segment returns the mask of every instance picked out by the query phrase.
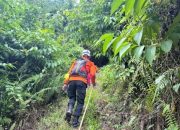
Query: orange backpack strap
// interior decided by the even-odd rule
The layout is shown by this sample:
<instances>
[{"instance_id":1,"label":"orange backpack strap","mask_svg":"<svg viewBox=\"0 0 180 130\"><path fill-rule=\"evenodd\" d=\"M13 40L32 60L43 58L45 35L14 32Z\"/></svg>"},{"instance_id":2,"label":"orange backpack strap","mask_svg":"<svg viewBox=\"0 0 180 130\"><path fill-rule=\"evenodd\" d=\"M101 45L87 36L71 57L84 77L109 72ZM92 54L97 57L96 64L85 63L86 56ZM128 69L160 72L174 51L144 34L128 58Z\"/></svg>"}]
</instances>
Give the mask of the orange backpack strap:
<instances>
[{"instance_id":1,"label":"orange backpack strap","mask_svg":"<svg viewBox=\"0 0 180 130\"><path fill-rule=\"evenodd\" d=\"M70 70L69 68L68 74L71 74L71 72L76 62L76 61L75 59L71 65Z\"/></svg>"}]
</instances>

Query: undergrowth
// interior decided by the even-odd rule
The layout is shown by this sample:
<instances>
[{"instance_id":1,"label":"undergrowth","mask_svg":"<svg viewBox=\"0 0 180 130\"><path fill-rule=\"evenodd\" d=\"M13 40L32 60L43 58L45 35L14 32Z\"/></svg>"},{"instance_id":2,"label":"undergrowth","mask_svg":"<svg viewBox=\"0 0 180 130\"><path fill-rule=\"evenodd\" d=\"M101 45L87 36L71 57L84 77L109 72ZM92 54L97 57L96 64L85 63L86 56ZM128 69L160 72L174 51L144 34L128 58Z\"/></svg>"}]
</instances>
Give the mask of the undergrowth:
<instances>
[{"instance_id":1,"label":"undergrowth","mask_svg":"<svg viewBox=\"0 0 180 130\"><path fill-rule=\"evenodd\" d=\"M44 117L43 116L37 124L37 130L48 130L46 129L51 130L71 130L67 123L64 120L64 118L66 107L65 108L67 101L64 97L63 99L57 101L56 104L54 104L50 105L48 109L49 109L47 113L46 113Z\"/></svg>"},{"instance_id":2,"label":"undergrowth","mask_svg":"<svg viewBox=\"0 0 180 130\"><path fill-rule=\"evenodd\" d=\"M101 122L107 125L105 126L115 130L126 129L136 130L143 129L155 130L158 129L165 129L169 130L172 129L174 130L179 128L178 104L177 103L179 100L178 96L179 94L179 80L178 75L179 71L179 67L169 69L162 74L157 74L151 67L147 65L143 62L135 63L133 61L129 63L129 68L122 68L121 65L114 64L110 64L101 69L99 79L100 85L102 86L104 93L108 95L108 101L104 107L100 112L100 118L102 118Z\"/></svg>"},{"instance_id":3,"label":"undergrowth","mask_svg":"<svg viewBox=\"0 0 180 130\"><path fill-rule=\"evenodd\" d=\"M96 130L100 129L100 122L99 117L97 111L97 101L101 99L102 96L97 89L98 89L100 88L96 88L91 91L93 91L92 94L88 107L87 112L85 118L85 120L84 125L86 126L86 130ZM86 103L88 99L89 95L90 97L90 92L89 90L86 96Z\"/></svg>"}]
</instances>

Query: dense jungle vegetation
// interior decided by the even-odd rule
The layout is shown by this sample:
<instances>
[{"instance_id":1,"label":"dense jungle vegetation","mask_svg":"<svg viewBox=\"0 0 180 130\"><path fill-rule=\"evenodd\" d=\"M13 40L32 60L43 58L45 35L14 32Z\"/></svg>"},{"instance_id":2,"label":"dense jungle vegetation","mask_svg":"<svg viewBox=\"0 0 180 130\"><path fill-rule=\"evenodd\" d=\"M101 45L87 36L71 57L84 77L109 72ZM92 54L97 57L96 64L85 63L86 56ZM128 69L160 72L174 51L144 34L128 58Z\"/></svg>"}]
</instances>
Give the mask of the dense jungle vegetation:
<instances>
[{"instance_id":1,"label":"dense jungle vegetation","mask_svg":"<svg viewBox=\"0 0 180 130\"><path fill-rule=\"evenodd\" d=\"M85 120L83 130L180 130L180 25L180 0L0 0L0 130L11 130L15 129L20 130L27 129L27 122L34 120L34 126L30 129L65 130L71 129L62 125L62 117L66 103L66 97L61 89L63 82L63 78L73 60L79 57L83 48L91 50L93 55L92 59L100 68L97 78L98 85L90 104ZM31 118L31 112L35 112L40 114L35 120ZM41 109L45 109L42 113Z\"/></svg>"}]
</instances>

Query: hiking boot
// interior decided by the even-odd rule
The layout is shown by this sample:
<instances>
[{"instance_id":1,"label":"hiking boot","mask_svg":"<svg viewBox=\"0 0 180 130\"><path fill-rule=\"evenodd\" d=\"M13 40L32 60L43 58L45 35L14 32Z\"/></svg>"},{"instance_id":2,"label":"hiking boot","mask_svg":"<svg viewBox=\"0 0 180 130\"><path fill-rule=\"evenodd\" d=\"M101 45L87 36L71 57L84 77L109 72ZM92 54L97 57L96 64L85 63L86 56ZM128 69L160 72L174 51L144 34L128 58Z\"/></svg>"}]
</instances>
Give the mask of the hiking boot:
<instances>
[{"instance_id":1,"label":"hiking boot","mask_svg":"<svg viewBox=\"0 0 180 130\"><path fill-rule=\"evenodd\" d=\"M79 116L74 116L72 124L74 128L78 127L80 124L78 120L79 118Z\"/></svg>"},{"instance_id":2,"label":"hiking boot","mask_svg":"<svg viewBox=\"0 0 180 130\"><path fill-rule=\"evenodd\" d=\"M73 109L73 105L69 104L68 107L66 114L65 119L68 123L71 121L71 117Z\"/></svg>"},{"instance_id":3,"label":"hiking boot","mask_svg":"<svg viewBox=\"0 0 180 130\"><path fill-rule=\"evenodd\" d=\"M69 124L71 120L71 116L72 114L68 112L67 112L65 118L65 122L66 120Z\"/></svg>"}]
</instances>

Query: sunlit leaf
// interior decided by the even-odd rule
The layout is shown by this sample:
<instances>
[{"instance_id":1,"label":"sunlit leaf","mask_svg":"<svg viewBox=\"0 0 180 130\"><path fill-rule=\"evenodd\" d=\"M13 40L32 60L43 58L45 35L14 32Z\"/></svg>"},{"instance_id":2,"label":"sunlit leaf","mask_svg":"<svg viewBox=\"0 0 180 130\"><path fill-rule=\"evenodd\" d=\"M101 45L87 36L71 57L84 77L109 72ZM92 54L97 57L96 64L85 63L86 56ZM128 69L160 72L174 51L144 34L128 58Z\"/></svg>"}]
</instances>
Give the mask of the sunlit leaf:
<instances>
[{"instance_id":1,"label":"sunlit leaf","mask_svg":"<svg viewBox=\"0 0 180 130\"><path fill-rule=\"evenodd\" d=\"M113 14L120 6L124 1L125 0L113 0L111 7L111 14Z\"/></svg>"},{"instance_id":2,"label":"sunlit leaf","mask_svg":"<svg viewBox=\"0 0 180 130\"><path fill-rule=\"evenodd\" d=\"M114 54L117 55L117 53L118 53L120 49L124 44L123 44L126 39L126 37L125 37L121 39L116 45Z\"/></svg>"},{"instance_id":3,"label":"sunlit leaf","mask_svg":"<svg viewBox=\"0 0 180 130\"><path fill-rule=\"evenodd\" d=\"M103 46L103 53L107 53L106 52L111 45L116 41L117 37L115 38L108 43L105 44L104 42Z\"/></svg>"},{"instance_id":4,"label":"sunlit leaf","mask_svg":"<svg viewBox=\"0 0 180 130\"><path fill-rule=\"evenodd\" d=\"M117 38L113 41L112 45L112 49L114 53L116 48L116 47L118 43L121 39L121 36L120 36L116 37Z\"/></svg>"},{"instance_id":5,"label":"sunlit leaf","mask_svg":"<svg viewBox=\"0 0 180 130\"><path fill-rule=\"evenodd\" d=\"M141 12L141 8L142 9L144 4L146 0L135 0L134 9L135 14L137 15Z\"/></svg>"},{"instance_id":6,"label":"sunlit leaf","mask_svg":"<svg viewBox=\"0 0 180 130\"><path fill-rule=\"evenodd\" d=\"M107 33L103 35L102 35L98 41L95 43L98 44L104 40L109 37L111 37L115 34L111 33Z\"/></svg>"},{"instance_id":7,"label":"sunlit leaf","mask_svg":"<svg viewBox=\"0 0 180 130\"><path fill-rule=\"evenodd\" d=\"M103 51L104 55L105 53L110 46L113 42L113 40L111 43L111 39L112 40L114 35L112 34L109 35L105 37L107 38L103 39L105 40L103 44Z\"/></svg>"},{"instance_id":8,"label":"sunlit leaf","mask_svg":"<svg viewBox=\"0 0 180 130\"><path fill-rule=\"evenodd\" d=\"M135 0L126 0L125 7L125 12L126 16L130 13L132 13L130 12L134 10L134 6Z\"/></svg>"},{"instance_id":9,"label":"sunlit leaf","mask_svg":"<svg viewBox=\"0 0 180 130\"><path fill-rule=\"evenodd\" d=\"M144 29L141 29L134 37L135 42L136 42L139 46L142 38L143 30Z\"/></svg>"},{"instance_id":10,"label":"sunlit leaf","mask_svg":"<svg viewBox=\"0 0 180 130\"><path fill-rule=\"evenodd\" d=\"M119 52L119 56L121 60L122 58L128 51L129 48L130 50L131 45L132 44L128 43L127 44L123 46L121 50Z\"/></svg>"}]
</instances>

